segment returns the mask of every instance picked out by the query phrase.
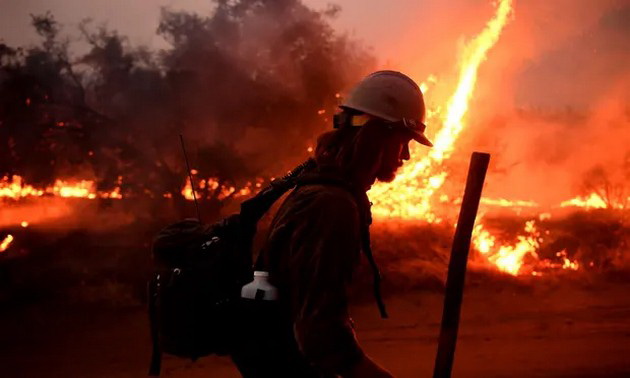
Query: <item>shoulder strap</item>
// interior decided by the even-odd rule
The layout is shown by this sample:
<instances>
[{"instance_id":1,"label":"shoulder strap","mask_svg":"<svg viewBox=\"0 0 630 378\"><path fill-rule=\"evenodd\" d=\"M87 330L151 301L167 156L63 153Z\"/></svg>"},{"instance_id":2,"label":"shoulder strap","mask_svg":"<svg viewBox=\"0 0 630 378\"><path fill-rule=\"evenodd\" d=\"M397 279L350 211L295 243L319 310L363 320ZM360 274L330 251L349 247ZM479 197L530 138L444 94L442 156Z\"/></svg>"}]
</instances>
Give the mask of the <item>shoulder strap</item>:
<instances>
[{"instance_id":1,"label":"shoulder strap","mask_svg":"<svg viewBox=\"0 0 630 378\"><path fill-rule=\"evenodd\" d=\"M331 185L340 187L349 191L359 207L361 218L361 229L362 249L371 267L373 274L374 295L382 318L387 318L388 316L384 302L382 298L380 287L381 275L372 253L369 230L372 220L370 208L371 204L365 192L357 189L350 183L333 175L329 175L318 172L310 172L317 166L314 159L309 159L282 178L274 181L268 186L251 199L244 201L241 205L241 221L244 227L255 228L258 221L283 194L297 186L314 185Z\"/></svg>"},{"instance_id":2,"label":"shoulder strap","mask_svg":"<svg viewBox=\"0 0 630 378\"><path fill-rule=\"evenodd\" d=\"M242 203L240 213L241 217L241 221L249 224L255 226L260 219L279 198L289 190L295 187L297 178L306 171L313 169L316 165L315 161L311 158L294 169L282 178L272 181L270 185L259 192L258 194Z\"/></svg>"}]
</instances>

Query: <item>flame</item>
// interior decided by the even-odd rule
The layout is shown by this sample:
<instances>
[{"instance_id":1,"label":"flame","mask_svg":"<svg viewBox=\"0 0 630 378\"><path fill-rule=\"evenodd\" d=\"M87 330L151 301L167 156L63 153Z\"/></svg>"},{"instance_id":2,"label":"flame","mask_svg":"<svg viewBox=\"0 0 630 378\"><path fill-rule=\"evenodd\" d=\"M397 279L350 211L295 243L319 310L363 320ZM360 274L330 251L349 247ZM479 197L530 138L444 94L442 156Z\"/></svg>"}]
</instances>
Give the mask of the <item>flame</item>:
<instances>
[{"instance_id":1,"label":"flame","mask_svg":"<svg viewBox=\"0 0 630 378\"><path fill-rule=\"evenodd\" d=\"M106 192L100 193L100 197L103 198L117 199L121 199L123 198L120 187L119 186L115 188L110 192Z\"/></svg>"},{"instance_id":2,"label":"flame","mask_svg":"<svg viewBox=\"0 0 630 378\"><path fill-rule=\"evenodd\" d=\"M499 270L512 275L517 275L522 267L525 256L530 255L535 258L538 258L536 251L539 247L542 240L533 220L525 223L525 235L517 236L517 241L515 245L498 245L497 239L486 230L482 224L475 226L473 233L473 244L478 251L490 262L494 264Z\"/></svg>"},{"instance_id":3,"label":"flame","mask_svg":"<svg viewBox=\"0 0 630 378\"><path fill-rule=\"evenodd\" d=\"M219 178L200 179L195 185L200 189L207 189L213 193L218 190L216 197L219 200L224 200L230 197L237 198L248 196L256 192L256 189L261 188L264 179L258 178L255 183L247 182L242 188L238 189L231 185L220 184ZM193 193L190 181L187 181L184 187L181 191L182 196L188 200L193 200ZM196 199L204 199L203 195L199 190L195 190ZM171 198L170 196L165 198Z\"/></svg>"},{"instance_id":4,"label":"flame","mask_svg":"<svg viewBox=\"0 0 630 378\"><path fill-rule=\"evenodd\" d=\"M579 269L579 265L577 261L572 261L568 259L566 252L566 250L562 250L562 251L557 253L556 256L561 257L563 261L562 266L563 269L577 270Z\"/></svg>"},{"instance_id":5,"label":"flame","mask_svg":"<svg viewBox=\"0 0 630 378\"><path fill-rule=\"evenodd\" d=\"M556 263L546 259L541 259L537 252L544 241L541 233L538 229L534 219L526 222L523 235L519 235L515 244L511 245L500 245L496 237L486 230L482 224L476 225L473 231L473 244L475 248L486 260L494 265L498 270L515 276L524 273L528 273L534 276L540 276L544 274L539 269L550 269L579 270L579 262L568 259L566 249L556 253L556 257L560 258L563 263ZM528 258L531 260L528 265L530 268L529 272L525 270L525 262Z\"/></svg>"},{"instance_id":6,"label":"flame","mask_svg":"<svg viewBox=\"0 0 630 378\"><path fill-rule=\"evenodd\" d=\"M39 189L25 183L22 177L14 175L10 178L5 176L0 181L0 198L5 198L16 199L33 196L52 195L67 198L82 198L93 199L98 197L105 198L114 198L118 199L122 198L120 191L120 187L117 187L110 192L97 192L94 180L76 180L68 181L57 179L54 184L43 189Z\"/></svg>"},{"instance_id":7,"label":"flame","mask_svg":"<svg viewBox=\"0 0 630 378\"><path fill-rule=\"evenodd\" d=\"M535 202L533 201L523 200L509 200L502 198L495 199L482 197L480 203L487 205L505 207L536 207L540 206Z\"/></svg>"},{"instance_id":8,"label":"flame","mask_svg":"<svg viewBox=\"0 0 630 378\"><path fill-rule=\"evenodd\" d=\"M513 11L513 0L500 0L493 17L486 25L482 32L472 39L464 49L460 65L458 85L447 104L445 116L439 120L441 113L439 109L429 112L429 123L442 123L442 126L433 139L434 146L424 158L406 165L391 184L377 183L369 193L374 205L372 209L375 216L383 218L411 219L420 218L430 223L438 223L443 220L432 211L432 197L442 186L448 174L441 164L451 156L455 145L464 127L464 119L476 84L478 70L482 62L486 60L488 52L497 42ZM521 273L527 257L547 266L554 264L546 260L540 260L537 252L543 240L533 220L526 222L523 235L519 235L515 243L502 245L481 223L476 226L473 233L473 245L487 261L499 270L512 275L517 275ZM516 201L484 198L482 202L488 205L511 207L539 207L534 201ZM567 259L565 252L562 269L578 269L578 264ZM439 202L448 202L448 196L442 193L439 197ZM419 85L424 92L429 89L425 82ZM530 271L532 275L543 275L538 271ZM419 147L414 146L414 152L417 153ZM437 81L433 77L431 82Z\"/></svg>"},{"instance_id":9,"label":"flame","mask_svg":"<svg viewBox=\"0 0 630 378\"><path fill-rule=\"evenodd\" d=\"M97 191L95 181L91 180L74 180L70 181L58 180L51 186L42 189L38 189L25 183L22 177L15 175L10 178L6 177L0 179L0 198L18 199L32 196L37 197L47 195L68 198L78 198L93 199L97 198L110 199L123 199L121 191L122 177L118 178L117 186L112 191ZM229 197L239 198L252 195L258 189L262 187L264 179L259 178L254 182L247 182L245 186L239 188L229 185L222 185L217 178L200 179L197 184L200 189L207 189L213 193L218 189L217 199L223 200ZM181 194L188 200L193 200L191 184L187 179L184 189L182 187ZM195 193L198 199L203 198L198 189ZM168 193L163 195L164 198L172 198L171 194Z\"/></svg>"},{"instance_id":10,"label":"flame","mask_svg":"<svg viewBox=\"0 0 630 378\"><path fill-rule=\"evenodd\" d=\"M370 197L374 203L373 212L375 216L401 219L422 218L431 223L440 222L441 218L432 213L431 200L434 194L443 184L447 176L447 172L441 169L440 165L443 161L451 156L455 143L464 127L464 118L476 83L479 66L486 59L488 51L496 44L502 31L506 25L512 12L512 0L500 0L495 15L486 25L482 32L472 39L464 49L460 66L458 84L453 95L448 102L446 114L442 122L443 126L433 139L434 146L426 157L416 162L407 164L391 184L378 183L370 191ZM429 113L429 119L438 117L439 113ZM427 84L422 82L421 87L427 88ZM430 78L429 82L436 82L435 78ZM418 152L418 147L414 145L414 151Z\"/></svg>"},{"instance_id":11,"label":"flame","mask_svg":"<svg viewBox=\"0 0 630 378\"><path fill-rule=\"evenodd\" d=\"M94 182L87 180L83 180L73 183L57 180L52 188L52 193L61 197L65 197L84 198L93 199L97 196L94 189Z\"/></svg>"},{"instance_id":12,"label":"flame","mask_svg":"<svg viewBox=\"0 0 630 378\"><path fill-rule=\"evenodd\" d=\"M8 234L3 240L0 244L0 253L6 251L14 239L14 237L10 234Z\"/></svg>"},{"instance_id":13,"label":"flame","mask_svg":"<svg viewBox=\"0 0 630 378\"><path fill-rule=\"evenodd\" d=\"M44 194L44 191L35 188L29 185L24 184L22 178L19 176L15 175L10 179L5 176L0 181L0 197L15 199L30 196L40 196Z\"/></svg>"},{"instance_id":14,"label":"flame","mask_svg":"<svg viewBox=\"0 0 630 378\"><path fill-rule=\"evenodd\" d=\"M465 126L465 119L476 84L479 67L486 59L488 53L498 41L513 12L513 0L498 0L494 15L479 34L469 41L462 52L457 85L444 107L435 106L427 110L428 123L442 126L432 139L434 146L424 158L406 164L391 184L377 183L368 193L374 204L372 210L375 218L398 219L422 219L429 223L439 223L444 220L436 214L432 207L434 200L444 204L458 202L444 193L436 194L442 187L449 173L442 164L450 157ZM522 233L513 243L503 243L480 222L474 229L472 243L487 262L500 271L513 275L529 274L542 277L545 269L579 270L580 266L577 262L570 260L565 250L556 253L558 262L540 258L538 252L544 240L533 219L525 223ZM10 181L7 177L0 180L0 197L17 198L49 194L63 197L96 198L122 198L120 185L110 192L97 192L94 181L86 180L68 182L57 180L53 186L42 190L25 184L20 176L13 176ZM198 179L196 195L199 199L203 198L202 193L212 193L220 200L251 195L260 188L265 180L259 179L238 189L234 186L221 183L217 178ZM560 207L575 206L587 208L607 208L607 204L601 197L594 193L585 198L579 197L560 203ZM539 207L536 202L524 200L510 200L503 198L482 198L482 203L490 206L513 207ZM437 82L437 78L431 74L420 86L424 94ZM180 193L188 200L193 200L193 190L188 179ZM14 238L9 234L0 246L0 251L5 250ZM538 218L541 222L550 217L550 213L541 213ZM412 155L419 155L421 147L414 145ZM324 116L326 111L322 109L316 113ZM312 154L313 147L308 146L307 151ZM172 194L168 193L162 197L172 198ZM199 171L191 170L191 174L197 175Z\"/></svg>"},{"instance_id":15,"label":"flame","mask_svg":"<svg viewBox=\"0 0 630 378\"><path fill-rule=\"evenodd\" d=\"M576 197L572 199L565 201L560 204L561 207L567 207L572 206L576 207L591 208L603 209L608 207L607 203L596 193L592 193L587 197Z\"/></svg>"}]
</instances>

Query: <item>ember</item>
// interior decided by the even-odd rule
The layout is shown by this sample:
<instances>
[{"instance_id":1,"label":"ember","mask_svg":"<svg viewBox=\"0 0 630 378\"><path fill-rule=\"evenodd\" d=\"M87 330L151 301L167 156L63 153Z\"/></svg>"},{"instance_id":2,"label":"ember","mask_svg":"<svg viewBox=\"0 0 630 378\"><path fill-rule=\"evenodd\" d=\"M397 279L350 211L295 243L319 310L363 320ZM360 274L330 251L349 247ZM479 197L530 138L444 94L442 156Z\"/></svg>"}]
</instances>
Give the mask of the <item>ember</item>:
<instances>
[{"instance_id":1,"label":"ember","mask_svg":"<svg viewBox=\"0 0 630 378\"><path fill-rule=\"evenodd\" d=\"M0 253L6 251L12 242L13 242L14 238L11 234L10 234L6 236L0 244Z\"/></svg>"}]
</instances>

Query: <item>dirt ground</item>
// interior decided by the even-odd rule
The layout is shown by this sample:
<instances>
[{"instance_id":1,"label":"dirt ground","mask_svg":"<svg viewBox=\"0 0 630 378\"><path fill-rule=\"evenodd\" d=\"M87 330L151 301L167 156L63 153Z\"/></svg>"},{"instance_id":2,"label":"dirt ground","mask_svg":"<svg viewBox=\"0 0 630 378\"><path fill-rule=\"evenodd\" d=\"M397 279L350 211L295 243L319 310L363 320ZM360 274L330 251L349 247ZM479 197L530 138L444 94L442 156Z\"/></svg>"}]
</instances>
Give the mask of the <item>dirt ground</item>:
<instances>
[{"instance_id":1,"label":"dirt ground","mask_svg":"<svg viewBox=\"0 0 630 378\"><path fill-rule=\"evenodd\" d=\"M453 377L630 377L630 283L568 284L541 282L530 285L510 285L491 283L466 288L459 341L455 361ZM118 309L90 308L56 304L45 305L40 304L1 310L0 377L145 377L150 348L146 314L141 306ZM359 339L368 353L399 377L431 377L441 314L442 294L436 292L418 291L387 298L391 319L380 321L375 305L369 302L354 306L352 313L357 325ZM164 363L163 377L239 377L229 360L224 358L206 358L194 363L167 357Z\"/></svg>"}]
</instances>

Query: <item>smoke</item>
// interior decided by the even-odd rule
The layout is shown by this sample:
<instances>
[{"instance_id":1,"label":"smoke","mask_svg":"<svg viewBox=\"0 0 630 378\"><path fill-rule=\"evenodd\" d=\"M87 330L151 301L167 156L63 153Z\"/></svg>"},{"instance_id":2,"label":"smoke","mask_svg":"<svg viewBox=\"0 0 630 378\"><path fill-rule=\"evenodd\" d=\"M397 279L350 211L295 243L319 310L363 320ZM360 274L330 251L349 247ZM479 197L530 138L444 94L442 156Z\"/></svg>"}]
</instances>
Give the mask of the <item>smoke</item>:
<instances>
[{"instance_id":1,"label":"smoke","mask_svg":"<svg viewBox=\"0 0 630 378\"><path fill-rule=\"evenodd\" d=\"M545 205L555 205L578 194L582 195L586 173L594 167L602 166L612 173L621 170L630 149L630 68L622 62L630 61L630 52L627 48L630 43L630 5L620 6L620 2L561 3L550 8L549 4L536 9L534 4L520 17L517 12L514 24L528 23L531 28L515 33L518 41L528 41L532 43L512 43L514 51L524 46L527 59L507 69L513 76L497 75L508 84L502 85L494 79L499 91L494 91L486 85L482 90L484 104L479 104L481 117L473 123L480 131L475 137L494 142L486 147L497 154L494 164L501 172L490 177L489 191L513 198L533 199ZM501 71L497 66L498 61L486 68L485 77ZM543 17L563 9L567 12L566 17ZM502 44L508 48L512 36L508 34ZM532 26L549 23L550 30ZM486 117L485 126L481 120Z\"/></svg>"},{"instance_id":2,"label":"smoke","mask_svg":"<svg viewBox=\"0 0 630 378\"><path fill-rule=\"evenodd\" d=\"M90 46L87 54L73 57L75 73L81 75L87 105L106 117L108 124L97 126L91 144L75 153L81 155L93 150L99 186L110 188L120 175L128 193L178 192L185 178L177 134L186 133L193 165L203 176L217 176L233 182L274 175L305 157L316 135L330 126L330 118L337 101L335 94L342 93L374 65L365 48L333 29L337 7L315 12L296 0L252 2L217 2L211 13L199 14L163 10L158 34L170 45L160 52L130 45L127 39L113 31L87 25L82 35ZM453 163L465 161L471 150L484 150L494 154L487 195L527 199L553 204L578 194L584 174L597 165L613 167L622 161L627 149L629 74L627 69L630 8L625 1L515 1L515 15L479 72L479 79ZM384 68L400 69L422 82L432 73L438 80L426 95L430 107L444 106L455 85L460 48L481 29L494 11L490 3L467 0L448 2L404 2L391 9L405 15L399 24L387 26L396 41L375 52ZM41 81L63 87L51 89L57 103L65 101L70 108L76 104L78 89L72 87L72 78L62 70ZM45 161L23 159L13 165L11 154L3 164L16 171ZM66 163L63 171L58 164L46 172L78 172L77 168ZM83 114L74 117L78 124L93 122ZM32 136L22 148L25 155L32 149ZM365 25L367 29L382 30L381 25ZM439 125L429 125L429 134L434 133ZM59 154L52 153L44 157L59 159ZM17 96L13 105L25 102ZM38 57L48 52L38 49ZM76 161L80 155L63 161Z\"/></svg>"},{"instance_id":3,"label":"smoke","mask_svg":"<svg viewBox=\"0 0 630 378\"><path fill-rule=\"evenodd\" d=\"M98 190L110 190L119 184L124 198L149 197L159 199L166 193L179 201L186 176L178 135L185 134L192 166L202 178L212 177L219 181L218 191L232 185L239 187L258 178L280 174L307 157L316 136L329 127L338 99L336 95L355 82L369 69L372 59L362 46L333 30L329 23L339 10L334 7L315 12L298 0L266 1L243 0L234 2L216 1L210 14L200 14L163 9L157 33L169 46L159 51L131 44L124 35L88 20L79 24L78 30L67 30L49 13L33 17L32 23L42 41L38 44L21 48L0 43L0 144L0 176L20 175L33 185L44 186L59 178L96 178ZM85 53L73 51L68 44L77 38L89 47Z\"/></svg>"}]
</instances>

